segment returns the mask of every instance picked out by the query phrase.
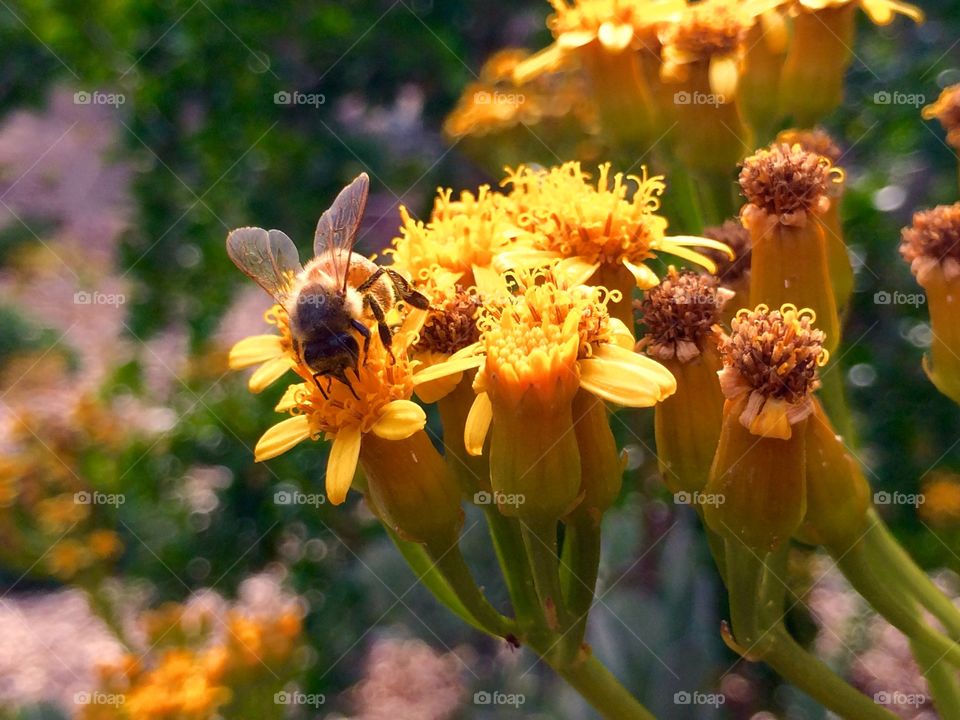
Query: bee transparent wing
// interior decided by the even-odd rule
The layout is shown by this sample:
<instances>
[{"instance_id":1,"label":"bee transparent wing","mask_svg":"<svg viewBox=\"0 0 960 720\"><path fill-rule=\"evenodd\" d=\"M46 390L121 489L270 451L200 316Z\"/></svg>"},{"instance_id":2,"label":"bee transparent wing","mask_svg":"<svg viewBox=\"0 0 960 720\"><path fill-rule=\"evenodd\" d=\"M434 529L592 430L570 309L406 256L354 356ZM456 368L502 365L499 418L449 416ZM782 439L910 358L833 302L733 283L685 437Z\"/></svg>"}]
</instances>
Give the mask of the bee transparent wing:
<instances>
[{"instance_id":1,"label":"bee transparent wing","mask_svg":"<svg viewBox=\"0 0 960 720\"><path fill-rule=\"evenodd\" d=\"M369 178L366 173L362 173L340 192L333 204L321 217L317 225L314 242L314 252L316 257L324 260L324 264L328 267L337 285L345 290L353 246L365 209L369 188Z\"/></svg>"},{"instance_id":2,"label":"bee transparent wing","mask_svg":"<svg viewBox=\"0 0 960 720\"><path fill-rule=\"evenodd\" d=\"M226 243L228 254L238 268L270 294L278 303L283 304L292 279L301 269L298 252L292 240L283 232L276 230L267 231L261 228L246 227L229 232Z\"/></svg>"}]
</instances>

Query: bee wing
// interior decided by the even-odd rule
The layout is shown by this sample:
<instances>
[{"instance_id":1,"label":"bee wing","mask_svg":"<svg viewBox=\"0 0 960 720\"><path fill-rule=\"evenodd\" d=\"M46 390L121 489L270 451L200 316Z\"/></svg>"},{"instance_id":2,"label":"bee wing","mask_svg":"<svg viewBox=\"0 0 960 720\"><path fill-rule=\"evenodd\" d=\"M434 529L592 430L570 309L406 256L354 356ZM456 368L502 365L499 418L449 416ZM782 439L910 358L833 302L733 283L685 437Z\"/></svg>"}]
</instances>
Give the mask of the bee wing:
<instances>
[{"instance_id":1,"label":"bee wing","mask_svg":"<svg viewBox=\"0 0 960 720\"><path fill-rule=\"evenodd\" d=\"M228 254L238 268L270 294L278 303L283 304L292 279L301 269L298 252L292 240L283 232L276 230L267 231L261 228L246 227L229 232L226 243Z\"/></svg>"},{"instance_id":2,"label":"bee wing","mask_svg":"<svg viewBox=\"0 0 960 720\"><path fill-rule=\"evenodd\" d=\"M325 265L329 267L335 282L345 290L350 264L350 259L356 235L365 210L369 187L369 178L366 173L362 173L340 192L331 207L323 213L317 225L314 242L314 252L317 257L323 259Z\"/></svg>"}]
</instances>

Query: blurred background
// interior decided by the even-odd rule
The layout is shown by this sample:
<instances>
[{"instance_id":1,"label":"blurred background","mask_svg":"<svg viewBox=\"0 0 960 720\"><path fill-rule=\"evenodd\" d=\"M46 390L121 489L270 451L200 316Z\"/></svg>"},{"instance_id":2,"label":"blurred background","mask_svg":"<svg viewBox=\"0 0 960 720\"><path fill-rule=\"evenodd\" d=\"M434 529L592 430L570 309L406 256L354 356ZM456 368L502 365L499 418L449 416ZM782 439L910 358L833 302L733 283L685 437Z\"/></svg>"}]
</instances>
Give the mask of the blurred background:
<instances>
[{"instance_id":1,"label":"blurred background","mask_svg":"<svg viewBox=\"0 0 960 720\"><path fill-rule=\"evenodd\" d=\"M226 352L240 337L263 332L268 299L230 264L222 245L228 229L245 225L282 228L306 249L318 216L361 169L371 174L372 194L359 241L364 252L379 252L397 235L399 203L424 218L438 185L461 189L499 180L477 150L442 133L444 120L492 52L507 46L541 48L551 40L543 22L551 7L540 0L459 3L413 0L288 4L214 0L117 1L79 4L52 0L0 1L0 510L0 717L9 718L590 718L592 711L531 654L501 646L459 624L420 587L357 495L337 509L322 503L323 443L298 449L266 464L254 464L252 446L274 417L280 386L252 396L243 374L227 371ZM882 293L919 293L897 250L899 231L916 209L956 200L957 161L937 124L920 120L919 109L960 78L960 6L928 2L926 24L862 25L844 106L827 125L844 149L849 181L842 217L859 272L839 364L855 414L858 454L878 492L918 494L921 502L879 508L914 556L956 596L960 549L960 428L955 407L926 381L919 360L930 339L924 306L884 302ZM625 492L607 521L598 603L588 635L596 654L661 718L822 718L823 711L761 667L740 661L720 641L723 595L692 510L674 503L657 479L651 413L633 412L614 423L629 460ZM823 559L797 551L791 628L865 692L923 692L904 638L870 614ZM497 603L506 600L481 524L469 516L463 545ZM511 163L569 159L520 125ZM715 703L685 704L684 692L716 695ZM883 103L883 92L915 96L915 103ZM933 717L931 709L903 708L904 717Z\"/></svg>"}]
</instances>

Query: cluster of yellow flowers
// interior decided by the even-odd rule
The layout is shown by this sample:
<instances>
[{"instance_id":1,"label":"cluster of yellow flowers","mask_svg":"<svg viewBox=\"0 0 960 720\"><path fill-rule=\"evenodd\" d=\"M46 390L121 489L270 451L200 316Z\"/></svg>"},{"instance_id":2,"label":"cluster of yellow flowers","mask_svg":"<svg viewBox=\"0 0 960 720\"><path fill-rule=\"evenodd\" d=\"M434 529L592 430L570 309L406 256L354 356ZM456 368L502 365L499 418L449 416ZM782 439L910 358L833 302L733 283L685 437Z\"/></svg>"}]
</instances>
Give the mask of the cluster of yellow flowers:
<instances>
[{"instance_id":1,"label":"cluster of yellow flowers","mask_svg":"<svg viewBox=\"0 0 960 720\"><path fill-rule=\"evenodd\" d=\"M145 612L139 620L151 649L144 654L130 653L111 664L100 667L98 688L91 697L98 701L83 705L80 717L84 720L156 719L209 720L228 710L235 717L274 704L274 697L291 675L292 663L302 630L301 616L293 608L280 609L276 615L230 609L220 621L222 626L215 626L218 619L210 612L189 612L183 604L170 603L156 610Z\"/></svg>"},{"instance_id":2,"label":"cluster of yellow flowers","mask_svg":"<svg viewBox=\"0 0 960 720\"><path fill-rule=\"evenodd\" d=\"M82 397L62 416L33 412L28 408L20 408L9 433L10 444L0 455L0 553L8 566L22 568L36 574L46 574L61 580L78 580L80 575L102 575L122 551L123 545L113 527L111 512L116 510L121 495L100 492L81 475L83 467L97 467L99 480L110 476L108 468L116 463L116 455L126 446L128 435L121 420L96 398Z\"/></svg>"}]
</instances>

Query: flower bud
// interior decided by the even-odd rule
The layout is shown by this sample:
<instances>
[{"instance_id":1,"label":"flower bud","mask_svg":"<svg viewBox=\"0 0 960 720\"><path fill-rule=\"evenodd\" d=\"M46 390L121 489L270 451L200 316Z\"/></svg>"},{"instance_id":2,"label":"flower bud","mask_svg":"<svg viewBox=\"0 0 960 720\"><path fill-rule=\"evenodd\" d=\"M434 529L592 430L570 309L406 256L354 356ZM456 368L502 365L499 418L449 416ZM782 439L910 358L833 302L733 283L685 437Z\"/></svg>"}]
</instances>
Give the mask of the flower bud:
<instances>
[{"instance_id":1,"label":"flower bud","mask_svg":"<svg viewBox=\"0 0 960 720\"><path fill-rule=\"evenodd\" d=\"M960 203L948 206L938 206L932 210L915 213L911 227L903 230L900 249L903 256L911 265L911 269L917 280L926 292L932 335L930 353L924 359L924 370L939 391L960 404L960 289Z\"/></svg>"},{"instance_id":2,"label":"flower bud","mask_svg":"<svg viewBox=\"0 0 960 720\"><path fill-rule=\"evenodd\" d=\"M741 211L741 220L750 233L752 250L751 257L750 306L763 303L774 307L789 301L813 309L826 336L829 351L835 349L839 343L840 323L828 265L825 227L822 218L832 203L827 189L843 173L834 169L829 158L805 151L798 145L790 146L783 144L758 152L744 161L739 181L747 203Z\"/></svg>"},{"instance_id":3,"label":"flower bud","mask_svg":"<svg viewBox=\"0 0 960 720\"><path fill-rule=\"evenodd\" d=\"M734 318L730 336L722 339L721 354L724 366L719 380L725 397L721 433L705 493L717 501L703 506L705 521L715 533L740 540L759 553L770 552L795 533L806 513L806 422L814 407L810 394L820 385L815 370L828 359L823 347L823 333L812 328L813 314L808 310L799 311L787 304L778 311L760 305L753 311L743 310Z\"/></svg>"},{"instance_id":4,"label":"flower bud","mask_svg":"<svg viewBox=\"0 0 960 720\"><path fill-rule=\"evenodd\" d=\"M426 433L420 430L404 440L390 441L372 434L365 438L360 449L360 464L366 474L368 499L381 520L405 540L447 548L456 542L463 520L458 486L450 470L432 444Z\"/></svg>"},{"instance_id":5,"label":"flower bud","mask_svg":"<svg viewBox=\"0 0 960 720\"><path fill-rule=\"evenodd\" d=\"M712 329L718 320L724 301L732 295L731 291L717 287L717 279L687 270L679 273L672 266L660 285L648 291L640 307L647 333L640 345L671 372L677 380L677 391L655 407L655 433L661 476L672 493L703 491L719 438L723 400L717 375L721 365Z\"/></svg>"},{"instance_id":6,"label":"flower bud","mask_svg":"<svg viewBox=\"0 0 960 720\"><path fill-rule=\"evenodd\" d=\"M866 526L868 510L870 506L870 488L857 462L850 455L819 402L814 400L814 409L806 424L806 516L796 535L801 541L844 550L861 536Z\"/></svg>"}]
</instances>

